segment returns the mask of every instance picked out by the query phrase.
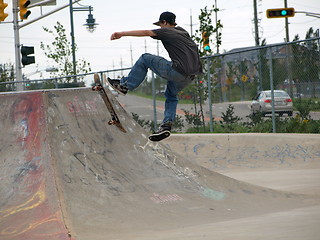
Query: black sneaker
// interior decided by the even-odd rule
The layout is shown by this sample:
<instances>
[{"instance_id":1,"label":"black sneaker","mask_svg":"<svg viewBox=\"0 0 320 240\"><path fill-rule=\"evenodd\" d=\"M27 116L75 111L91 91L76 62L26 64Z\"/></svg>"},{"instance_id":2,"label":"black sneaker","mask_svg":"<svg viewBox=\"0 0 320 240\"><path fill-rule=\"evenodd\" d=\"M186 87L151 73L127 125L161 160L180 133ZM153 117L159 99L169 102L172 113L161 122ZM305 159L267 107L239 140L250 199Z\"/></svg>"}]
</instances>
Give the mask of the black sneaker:
<instances>
[{"instance_id":1,"label":"black sneaker","mask_svg":"<svg viewBox=\"0 0 320 240\"><path fill-rule=\"evenodd\" d=\"M170 122L166 122L161 125L158 130L149 136L149 139L152 141L160 141L170 136L171 132L172 123Z\"/></svg>"},{"instance_id":2,"label":"black sneaker","mask_svg":"<svg viewBox=\"0 0 320 240\"><path fill-rule=\"evenodd\" d=\"M116 79L111 79L108 77L107 79L111 87L118 92L118 93L122 95L126 95L128 91L128 88L125 87L120 84L120 80Z\"/></svg>"}]
</instances>

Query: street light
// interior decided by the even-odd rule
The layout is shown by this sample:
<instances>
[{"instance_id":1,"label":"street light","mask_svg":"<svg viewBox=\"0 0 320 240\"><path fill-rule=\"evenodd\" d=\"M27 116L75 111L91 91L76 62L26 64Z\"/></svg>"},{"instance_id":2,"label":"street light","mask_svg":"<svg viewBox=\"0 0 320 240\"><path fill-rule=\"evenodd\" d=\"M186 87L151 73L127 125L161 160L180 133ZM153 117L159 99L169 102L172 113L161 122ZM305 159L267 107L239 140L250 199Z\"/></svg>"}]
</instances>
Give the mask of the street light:
<instances>
[{"instance_id":1,"label":"street light","mask_svg":"<svg viewBox=\"0 0 320 240\"><path fill-rule=\"evenodd\" d=\"M91 15L92 8L93 7L89 6L89 10L88 19L86 20L86 24L84 24L89 32L92 33L95 31L96 27L97 24L98 26L98 23L95 23L95 18L94 20L92 13Z\"/></svg>"},{"instance_id":2,"label":"street light","mask_svg":"<svg viewBox=\"0 0 320 240\"><path fill-rule=\"evenodd\" d=\"M87 23L83 25L87 26L88 31L92 33L95 29L95 26L98 25L95 21L91 12L94 9L90 6L77 7L73 7L73 0L69 0L70 12L70 16L71 34L70 32L71 38L72 54L73 70L73 74L76 75L76 64L75 45L74 26L73 16L73 12L76 11L89 11L88 19L86 21ZM77 81L76 76L74 76L74 82L76 83Z\"/></svg>"}]
</instances>

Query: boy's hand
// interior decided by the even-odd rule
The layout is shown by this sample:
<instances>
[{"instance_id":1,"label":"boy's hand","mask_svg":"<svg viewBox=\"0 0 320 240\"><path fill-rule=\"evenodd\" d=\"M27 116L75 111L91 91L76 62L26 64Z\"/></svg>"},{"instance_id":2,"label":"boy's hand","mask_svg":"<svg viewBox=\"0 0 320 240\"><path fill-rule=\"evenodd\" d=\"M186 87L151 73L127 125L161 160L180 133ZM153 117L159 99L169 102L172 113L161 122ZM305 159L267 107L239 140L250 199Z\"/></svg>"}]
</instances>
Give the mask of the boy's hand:
<instances>
[{"instance_id":1,"label":"boy's hand","mask_svg":"<svg viewBox=\"0 0 320 240\"><path fill-rule=\"evenodd\" d=\"M121 32L116 32L112 34L110 38L110 40L113 40L120 39L122 36Z\"/></svg>"},{"instance_id":2,"label":"boy's hand","mask_svg":"<svg viewBox=\"0 0 320 240\"><path fill-rule=\"evenodd\" d=\"M158 36L151 30L134 30L130 31L116 32L111 35L110 39L113 40L119 39L124 36L133 36L137 37L148 36Z\"/></svg>"}]
</instances>

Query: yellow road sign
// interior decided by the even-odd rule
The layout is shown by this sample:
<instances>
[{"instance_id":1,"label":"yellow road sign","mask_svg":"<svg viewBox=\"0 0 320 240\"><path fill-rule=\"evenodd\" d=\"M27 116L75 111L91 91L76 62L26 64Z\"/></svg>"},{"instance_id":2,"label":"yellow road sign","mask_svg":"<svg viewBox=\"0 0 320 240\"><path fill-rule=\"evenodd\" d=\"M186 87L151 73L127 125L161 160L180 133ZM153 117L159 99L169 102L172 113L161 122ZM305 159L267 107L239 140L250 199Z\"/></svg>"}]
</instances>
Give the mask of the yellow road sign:
<instances>
[{"instance_id":1,"label":"yellow road sign","mask_svg":"<svg viewBox=\"0 0 320 240\"><path fill-rule=\"evenodd\" d=\"M243 82L246 82L248 79L249 78L245 75L241 75L243 76L241 78Z\"/></svg>"}]
</instances>

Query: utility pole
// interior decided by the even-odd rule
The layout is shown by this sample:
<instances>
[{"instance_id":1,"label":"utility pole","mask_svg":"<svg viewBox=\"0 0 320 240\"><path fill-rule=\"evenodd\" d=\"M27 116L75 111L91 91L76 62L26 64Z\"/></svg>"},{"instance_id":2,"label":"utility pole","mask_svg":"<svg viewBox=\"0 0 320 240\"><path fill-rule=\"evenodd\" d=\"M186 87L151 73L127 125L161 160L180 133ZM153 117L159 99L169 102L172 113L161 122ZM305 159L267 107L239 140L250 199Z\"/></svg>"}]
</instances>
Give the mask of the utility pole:
<instances>
[{"instance_id":1,"label":"utility pole","mask_svg":"<svg viewBox=\"0 0 320 240\"><path fill-rule=\"evenodd\" d=\"M218 28L215 29L217 29L216 34L216 46L217 52L215 53L219 54L219 48L218 39L219 35ZM217 24L218 20L217 17L218 11L215 11L215 18L216 26L217 28ZM217 0L215 0L215 9L217 9Z\"/></svg>"},{"instance_id":2,"label":"utility pole","mask_svg":"<svg viewBox=\"0 0 320 240\"><path fill-rule=\"evenodd\" d=\"M145 53L147 53L147 43L145 38L144 43L145 47L144 45L145 50Z\"/></svg>"},{"instance_id":3,"label":"utility pole","mask_svg":"<svg viewBox=\"0 0 320 240\"><path fill-rule=\"evenodd\" d=\"M253 0L254 12L254 20L255 38L255 46L260 46L259 28L258 14L257 7L257 0ZM258 50L258 57L259 75L259 89L257 90L261 91L263 90L262 81L262 74L261 57L261 52L262 51Z\"/></svg>"},{"instance_id":4,"label":"utility pole","mask_svg":"<svg viewBox=\"0 0 320 240\"><path fill-rule=\"evenodd\" d=\"M131 68L133 65L133 54L132 43L130 43L130 49L131 63Z\"/></svg>"},{"instance_id":5,"label":"utility pole","mask_svg":"<svg viewBox=\"0 0 320 240\"><path fill-rule=\"evenodd\" d=\"M289 82L289 94L292 98L293 96L293 85L292 80L293 82L292 76L291 65L290 61L291 49L291 45L286 44L286 61L287 71L287 75ZM285 20L285 24L286 38L285 40L287 43L290 42L289 37L289 28L288 17L286 17ZM286 8L288 7L287 2L287 0L284 0L284 7Z\"/></svg>"},{"instance_id":6,"label":"utility pole","mask_svg":"<svg viewBox=\"0 0 320 240\"><path fill-rule=\"evenodd\" d=\"M288 19L286 16L285 20L285 24L286 36L286 42L287 42L291 41L289 39L289 26ZM287 0L284 0L284 7L287 8Z\"/></svg>"},{"instance_id":7,"label":"utility pole","mask_svg":"<svg viewBox=\"0 0 320 240\"><path fill-rule=\"evenodd\" d=\"M255 37L255 46L259 46L260 45L259 40L259 36L258 21L257 4L257 0L253 0L254 10L254 21Z\"/></svg>"},{"instance_id":8,"label":"utility pole","mask_svg":"<svg viewBox=\"0 0 320 240\"><path fill-rule=\"evenodd\" d=\"M192 37L193 33L193 25L196 25L194 24L193 24L192 13L192 9L190 9L190 34Z\"/></svg>"},{"instance_id":9,"label":"utility pole","mask_svg":"<svg viewBox=\"0 0 320 240\"><path fill-rule=\"evenodd\" d=\"M123 67L123 61L122 56L120 56L120 60L121 72L121 78L123 75L123 69L122 71Z\"/></svg>"},{"instance_id":10,"label":"utility pole","mask_svg":"<svg viewBox=\"0 0 320 240\"><path fill-rule=\"evenodd\" d=\"M14 34L15 62L16 81L22 81L22 68L21 63L20 44L19 26L18 17L18 10L19 12L18 5L18 1L16 0L12 0L12 4L13 8L12 7L13 15L13 24ZM20 83L17 83L17 91L23 91L23 86L22 82L18 82Z\"/></svg>"}]
</instances>

